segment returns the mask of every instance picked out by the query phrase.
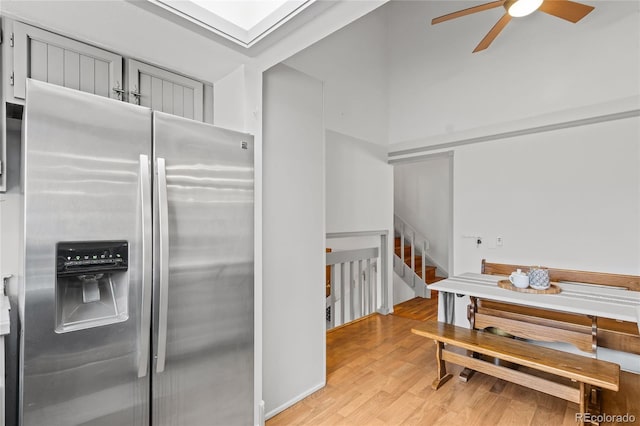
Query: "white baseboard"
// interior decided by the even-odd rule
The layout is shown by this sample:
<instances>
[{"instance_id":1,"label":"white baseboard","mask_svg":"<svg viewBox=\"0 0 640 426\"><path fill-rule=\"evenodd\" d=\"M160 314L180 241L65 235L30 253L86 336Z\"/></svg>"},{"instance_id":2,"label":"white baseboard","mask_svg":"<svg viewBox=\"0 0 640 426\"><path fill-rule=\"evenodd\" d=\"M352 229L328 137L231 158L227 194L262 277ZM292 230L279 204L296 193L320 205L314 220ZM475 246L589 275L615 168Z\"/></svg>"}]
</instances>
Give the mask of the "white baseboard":
<instances>
[{"instance_id":1,"label":"white baseboard","mask_svg":"<svg viewBox=\"0 0 640 426\"><path fill-rule=\"evenodd\" d=\"M298 395L276 408L266 413L265 418L267 420L283 411L288 408L292 406L296 403L326 386L326 382L324 379L322 382L316 385L304 392Z\"/></svg>"}]
</instances>

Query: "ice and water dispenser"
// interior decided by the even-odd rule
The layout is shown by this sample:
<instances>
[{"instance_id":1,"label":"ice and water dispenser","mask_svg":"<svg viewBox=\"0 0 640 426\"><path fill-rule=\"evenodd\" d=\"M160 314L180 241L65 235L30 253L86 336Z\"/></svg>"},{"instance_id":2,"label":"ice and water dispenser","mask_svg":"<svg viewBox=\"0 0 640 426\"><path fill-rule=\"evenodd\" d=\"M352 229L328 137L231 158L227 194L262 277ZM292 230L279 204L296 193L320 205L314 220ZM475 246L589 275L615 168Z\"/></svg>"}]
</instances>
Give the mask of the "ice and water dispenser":
<instances>
[{"instance_id":1,"label":"ice and water dispenser","mask_svg":"<svg viewBox=\"0 0 640 426\"><path fill-rule=\"evenodd\" d=\"M56 301L56 332L61 333L124 321L128 319L129 261L129 249L127 241L92 241L90 242L58 242L57 247Z\"/></svg>"}]
</instances>

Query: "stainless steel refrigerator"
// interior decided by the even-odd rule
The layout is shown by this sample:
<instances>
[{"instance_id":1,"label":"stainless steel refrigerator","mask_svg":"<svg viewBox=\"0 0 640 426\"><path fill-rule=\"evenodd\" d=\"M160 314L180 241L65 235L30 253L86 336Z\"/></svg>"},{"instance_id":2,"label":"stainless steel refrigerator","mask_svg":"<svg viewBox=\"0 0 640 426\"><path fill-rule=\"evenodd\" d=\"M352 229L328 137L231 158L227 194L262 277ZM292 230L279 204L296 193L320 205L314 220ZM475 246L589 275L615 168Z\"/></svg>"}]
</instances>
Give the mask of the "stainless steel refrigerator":
<instances>
[{"instance_id":1,"label":"stainless steel refrigerator","mask_svg":"<svg viewBox=\"0 0 640 426\"><path fill-rule=\"evenodd\" d=\"M253 137L109 99L35 81L29 81L23 123L25 268L24 283L19 296L21 322L19 388L19 414L22 425L251 425L254 411Z\"/></svg>"}]
</instances>

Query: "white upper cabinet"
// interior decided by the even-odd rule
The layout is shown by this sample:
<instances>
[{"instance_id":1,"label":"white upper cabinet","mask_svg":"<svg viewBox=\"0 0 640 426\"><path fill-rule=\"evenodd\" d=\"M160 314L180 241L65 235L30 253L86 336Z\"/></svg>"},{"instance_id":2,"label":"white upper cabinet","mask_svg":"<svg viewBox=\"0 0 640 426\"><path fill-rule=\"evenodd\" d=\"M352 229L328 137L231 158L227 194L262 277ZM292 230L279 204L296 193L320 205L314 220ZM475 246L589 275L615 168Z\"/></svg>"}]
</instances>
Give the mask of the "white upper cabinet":
<instances>
[{"instance_id":1,"label":"white upper cabinet","mask_svg":"<svg viewBox=\"0 0 640 426\"><path fill-rule=\"evenodd\" d=\"M150 65L133 60L127 60L128 72L129 102L152 108L151 109L195 120L203 121L204 91L204 83Z\"/></svg>"},{"instance_id":2,"label":"white upper cabinet","mask_svg":"<svg viewBox=\"0 0 640 426\"><path fill-rule=\"evenodd\" d=\"M160 111L199 121L213 123L213 87L197 80L154 66L41 29L21 22L3 19L3 24L13 29L4 28L9 35L10 43L3 43L3 64L2 75L5 92L4 100L11 103L24 104L26 89L26 79L30 78L106 97L138 104Z\"/></svg>"},{"instance_id":3,"label":"white upper cabinet","mask_svg":"<svg viewBox=\"0 0 640 426\"><path fill-rule=\"evenodd\" d=\"M25 95L26 78L31 78L70 88L103 96L122 100L124 91L122 84L122 56L34 27L14 21L14 75L13 96L18 99L24 99Z\"/></svg>"}]
</instances>

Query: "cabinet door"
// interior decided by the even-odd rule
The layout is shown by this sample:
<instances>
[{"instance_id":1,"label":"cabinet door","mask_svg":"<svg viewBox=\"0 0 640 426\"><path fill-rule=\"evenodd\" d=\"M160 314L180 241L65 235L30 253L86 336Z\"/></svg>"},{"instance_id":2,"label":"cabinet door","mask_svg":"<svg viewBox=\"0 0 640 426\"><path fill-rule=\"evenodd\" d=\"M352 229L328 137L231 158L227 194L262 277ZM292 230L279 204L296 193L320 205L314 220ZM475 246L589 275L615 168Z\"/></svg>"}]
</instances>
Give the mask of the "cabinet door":
<instances>
[{"instance_id":1,"label":"cabinet door","mask_svg":"<svg viewBox=\"0 0 640 426\"><path fill-rule=\"evenodd\" d=\"M26 77L106 97L122 99L122 57L107 51L21 23L15 21L14 26L14 98L24 99L25 95Z\"/></svg>"},{"instance_id":2,"label":"cabinet door","mask_svg":"<svg viewBox=\"0 0 640 426\"><path fill-rule=\"evenodd\" d=\"M150 65L133 60L128 60L128 73L129 101L152 109L186 118L203 121L203 108L204 102L203 83Z\"/></svg>"}]
</instances>

